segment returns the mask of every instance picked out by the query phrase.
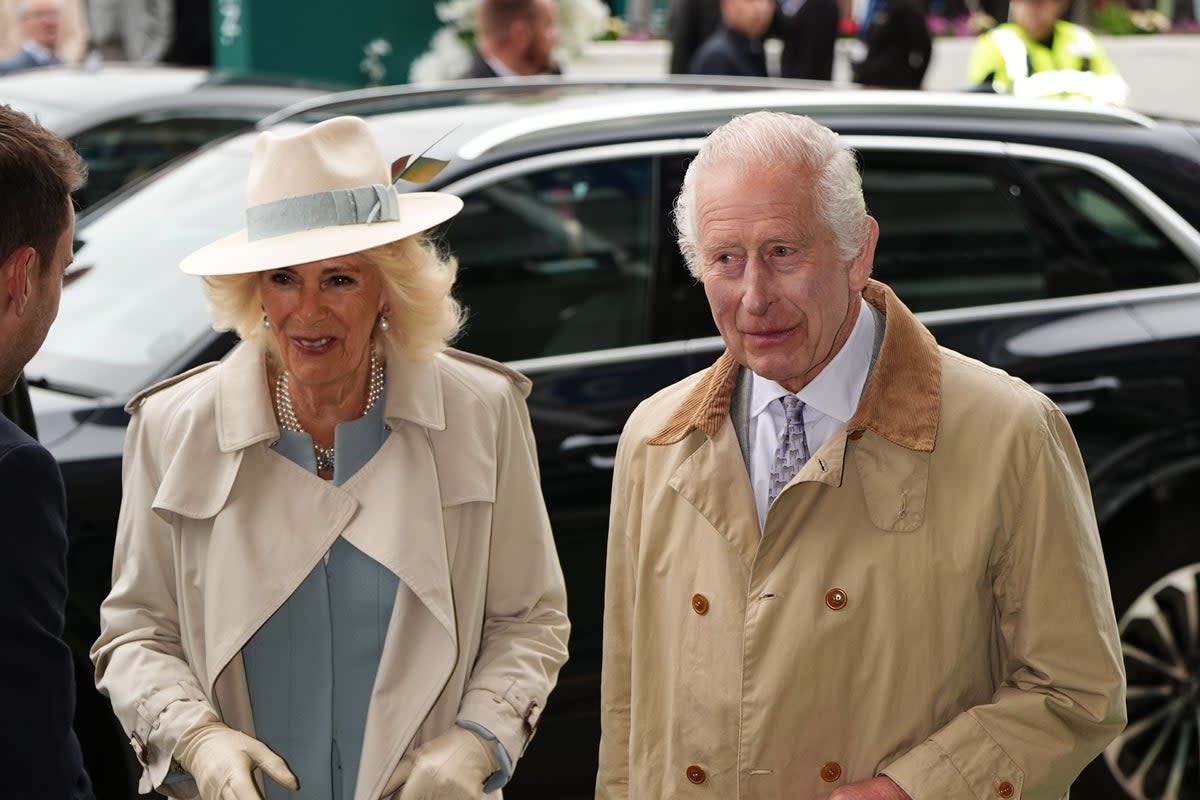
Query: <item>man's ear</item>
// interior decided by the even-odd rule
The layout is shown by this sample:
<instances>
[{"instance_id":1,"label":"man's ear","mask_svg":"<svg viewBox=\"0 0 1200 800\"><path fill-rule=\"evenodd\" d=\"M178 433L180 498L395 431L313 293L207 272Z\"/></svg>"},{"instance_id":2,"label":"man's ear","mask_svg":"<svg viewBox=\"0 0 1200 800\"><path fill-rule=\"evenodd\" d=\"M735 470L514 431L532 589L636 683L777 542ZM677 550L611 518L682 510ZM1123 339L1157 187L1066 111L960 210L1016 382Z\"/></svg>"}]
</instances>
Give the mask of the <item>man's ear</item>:
<instances>
[{"instance_id":1,"label":"man's ear","mask_svg":"<svg viewBox=\"0 0 1200 800\"><path fill-rule=\"evenodd\" d=\"M36 249L30 246L23 246L17 248L0 262L0 287L7 295L5 305L11 306L18 316L23 314L33 288L30 276L31 270L35 267Z\"/></svg>"}]
</instances>

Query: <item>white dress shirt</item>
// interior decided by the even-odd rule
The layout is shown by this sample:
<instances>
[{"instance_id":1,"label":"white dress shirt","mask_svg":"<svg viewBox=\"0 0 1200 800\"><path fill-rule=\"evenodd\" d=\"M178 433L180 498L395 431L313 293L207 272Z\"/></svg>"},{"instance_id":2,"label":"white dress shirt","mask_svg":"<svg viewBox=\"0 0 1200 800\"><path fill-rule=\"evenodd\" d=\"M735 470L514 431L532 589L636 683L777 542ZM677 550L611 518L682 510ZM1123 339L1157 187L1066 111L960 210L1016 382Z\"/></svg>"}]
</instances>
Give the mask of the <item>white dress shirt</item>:
<instances>
[{"instance_id":1,"label":"white dress shirt","mask_svg":"<svg viewBox=\"0 0 1200 800\"><path fill-rule=\"evenodd\" d=\"M848 338L834 358L796 395L805 405L803 413L805 434L810 455L814 454L851 417L857 406L868 376L875 338L876 320L860 297L858 317ZM779 441L779 432L785 424L783 405L774 401L790 392L777 383L752 373L752 381L747 435L750 446L750 474L761 530L765 522L770 475Z\"/></svg>"}]
</instances>

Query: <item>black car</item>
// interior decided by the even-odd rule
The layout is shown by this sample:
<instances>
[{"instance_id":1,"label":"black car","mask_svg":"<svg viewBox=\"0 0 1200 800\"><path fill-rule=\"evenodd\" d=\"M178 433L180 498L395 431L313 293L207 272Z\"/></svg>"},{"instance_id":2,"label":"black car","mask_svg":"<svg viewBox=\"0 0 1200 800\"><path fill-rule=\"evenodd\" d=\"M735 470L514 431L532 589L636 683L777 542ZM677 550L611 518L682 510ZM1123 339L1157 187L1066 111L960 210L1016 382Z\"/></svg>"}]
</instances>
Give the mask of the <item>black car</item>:
<instances>
[{"instance_id":1,"label":"black car","mask_svg":"<svg viewBox=\"0 0 1200 800\"><path fill-rule=\"evenodd\" d=\"M1126 651L1131 726L1078 783L1082 797L1154 800L1200 794L1200 512L1193 499L1200 488L1200 176L1198 128L1125 112L987 96L664 84L608 86L535 81L521 86L468 85L443 91L373 90L343 94L277 115L261 124L284 133L338 114L360 114L397 157L441 140L431 153L452 162L428 187L461 195L465 209L437 234L461 262L457 292L471 313L460 347L510 362L535 381L529 401L548 503L567 580L573 624L570 657L534 741L508 790L509 798L590 797L596 764L604 552L615 442L629 412L648 394L711 363L722 349L703 294L682 263L668 215L687 165L704 135L736 113L765 108L808 114L841 132L859 153L869 209L881 225L874 275L892 286L943 344L1019 375L1052 397L1070 418L1088 466ZM41 437L61 461L68 488L72 558L71 642L80 661L80 727L92 772L109 772L126 758L105 700L89 687L86 653L97 632L97 606L107 590L120 487L119 459L127 417L121 406L141 387L227 353L235 339L210 329L198 281L176 269L181 255L241 226L242 197L254 136L247 132L212 145L79 222L76 264L47 344L27 369ZM108 775L101 800L125 800L125 775Z\"/></svg>"}]
</instances>

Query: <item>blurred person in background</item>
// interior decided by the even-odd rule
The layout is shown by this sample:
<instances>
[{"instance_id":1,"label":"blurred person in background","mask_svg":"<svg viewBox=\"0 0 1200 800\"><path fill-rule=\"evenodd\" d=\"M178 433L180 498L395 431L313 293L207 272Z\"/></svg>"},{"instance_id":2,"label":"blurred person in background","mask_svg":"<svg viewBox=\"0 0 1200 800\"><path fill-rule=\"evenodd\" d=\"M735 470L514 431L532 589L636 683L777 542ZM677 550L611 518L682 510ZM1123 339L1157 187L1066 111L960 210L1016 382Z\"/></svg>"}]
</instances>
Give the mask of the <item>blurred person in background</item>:
<instances>
[{"instance_id":1,"label":"blurred person in background","mask_svg":"<svg viewBox=\"0 0 1200 800\"><path fill-rule=\"evenodd\" d=\"M721 23L700 46L690 62L688 71L692 74L758 77L768 77L763 40L775 13L774 0L720 0Z\"/></svg>"},{"instance_id":2,"label":"blurred person in background","mask_svg":"<svg viewBox=\"0 0 1200 800\"><path fill-rule=\"evenodd\" d=\"M90 800L92 792L74 729L75 681L71 652L62 637L68 588L65 492L59 466L49 452L4 416L0 416L0 495L5 516L0 528L0 763L4 797L37 800ZM74 215L70 194L82 184L87 170L68 142L9 107L0 105L0 395L13 389L26 362L37 352L58 312L63 276L73 257Z\"/></svg>"},{"instance_id":3,"label":"blurred person in background","mask_svg":"<svg viewBox=\"0 0 1200 800\"><path fill-rule=\"evenodd\" d=\"M92 33L92 45L105 60L144 63L156 63L163 60L172 44L175 14L174 0L88 0L88 10Z\"/></svg>"},{"instance_id":4,"label":"blurred person in background","mask_svg":"<svg viewBox=\"0 0 1200 800\"><path fill-rule=\"evenodd\" d=\"M851 61L852 78L855 82L874 87L901 89L920 89L932 56L932 39L927 26L925 14L918 0L883 0L875 5L864 35L865 54L861 60Z\"/></svg>"},{"instance_id":5,"label":"blurred person in background","mask_svg":"<svg viewBox=\"0 0 1200 800\"><path fill-rule=\"evenodd\" d=\"M1073 97L1111 105L1124 105L1128 98L1129 88L1090 31L1083 26L1061 19L1071 0L1011 0L1009 7L1010 20L979 36L969 59L967 79L976 89L1030 98Z\"/></svg>"},{"instance_id":6,"label":"blurred person in background","mask_svg":"<svg viewBox=\"0 0 1200 800\"><path fill-rule=\"evenodd\" d=\"M78 60L75 52L69 55L63 51L64 19L67 15L64 10L63 0L20 0L6 9L7 19L15 22L8 30L16 35L17 50L0 61L0 74L17 71L61 64L65 61ZM82 21L81 13L72 15L76 39L86 42L86 33L78 36L78 26ZM7 38L10 44L14 37L10 34ZM71 41L73 48L77 46L77 41ZM74 5L78 6L80 0L74 0Z\"/></svg>"},{"instance_id":7,"label":"blurred person in background","mask_svg":"<svg viewBox=\"0 0 1200 800\"><path fill-rule=\"evenodd\" d=\"M227 357L151 387L131 400L111 593L101 606L101 634L92 651L99 689L108 695L144 769L139 789L201 800L258 800L254 770L263 770L266 799L475 800L504 786L532 735L567 652L565 589L542 496L526 400L531 382L502 364L447 348L463 317L451 293L456 267L422 234L459 213L463 201L447 193L396 191L391 165L363 120L338 116L291 136L260 133L250 165L245 229L188 255L181 269L202 277L215 325L236 330L242 341Z\"/></svg>"},{"instance_id":8,"label":"blurred person in background","mask_svg":"<svg viewBox=\"0 0 1200 800\"><path fill-rule=\"evenodd\" d=\"M701 45L721 25L720 0L671 0L668 10L668 33L671 45L669 68L669 74L689 74L692 59Z\"/></svg>"},{"instance_id":9,"label":"blurred person in background","mask_svg":"<svg viewBox=\"0 0 1200 800\"><path fill-rule=\"evenodd\" d=\"M780 77L828 81L832 79L840 10L837 0L781 0L769 36L781 38L783 46L780 55Z\"/></svg>"},{"instance_id":10,"label":"blurred person in background","mask_svg":"<svg viewBox=\"0 0 1200 800\"><path fill-rule=\"evenodd\" d=\"M45 28L49 27L52 14L44 14L39 18L24 18L25 11L34 7L45 8L45 4L34 3L30 0L0 0L0 59L15 55L29 40L40 41L39 37L46 37ZM48 48L62 61L69 63L79 63L86 53L89 39L89 29L86 10L83 0L62 0L47 5L58 8L55 45ZM27 23L43 30L31 35Z\"/></svg>"},{"instance_id":11,"label":"blurred person in background","mask_svg":"<svg viewBox=\"0 0 1200 800\"><path fill-rule=\"evenodd\" d=\"M460 78L465 79L502 77L511 78L543 74L562 74L554 60L553 51L559 40L557 0L482 0L477 12L476 51L472 64Z\"/></svg>"}]
</instances>

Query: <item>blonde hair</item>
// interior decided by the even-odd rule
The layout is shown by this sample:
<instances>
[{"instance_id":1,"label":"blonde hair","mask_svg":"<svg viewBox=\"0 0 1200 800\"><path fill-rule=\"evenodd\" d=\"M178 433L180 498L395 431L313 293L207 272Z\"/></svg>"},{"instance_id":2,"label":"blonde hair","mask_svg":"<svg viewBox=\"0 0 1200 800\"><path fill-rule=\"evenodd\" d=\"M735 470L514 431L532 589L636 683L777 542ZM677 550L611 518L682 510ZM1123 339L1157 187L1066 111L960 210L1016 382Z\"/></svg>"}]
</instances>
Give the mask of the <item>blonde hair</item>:
<instances>
[{"instance_id":1,"label":"blonde hair","mask_svg":"<svg viewBox=\"0 0 1200 800\"><path fill-rule=\"evenodd\" d=\"M388 309L389 331L378 330L378 335L386 337L396 349L412 361L424 361L441 351L458 335L464 320L464 311L451 294L457 271L457 262L453 257L441 255L434 244L425 236L412 236L398 241L362 251L356 255L379 270ZM273 360L279 358L274 335L264 327L259 272L204 277L204 291L215 330L234 330L245 341L253 342L264 348Z\"/></svg>"},{"instance_id":2,"label":"blonde hair","mask_svg":"<svg viewBox=\"0 0 1200 800\"><path fill-rule=\"evenodd\" d=\"M689 271L700 280L699 247L694 208L696 185L704 169L723 164L765 167L788 171L799 180L811 175L817 208L843 259L849 262L861 252L869 237L866 208L855 152L841 141L835 132L807 117L779 112L759 111L738 116L713 131L705 140L687 170L681 191L675 202L673 217L678 232L677 241Z\"/></svg>"}]
</instances>

